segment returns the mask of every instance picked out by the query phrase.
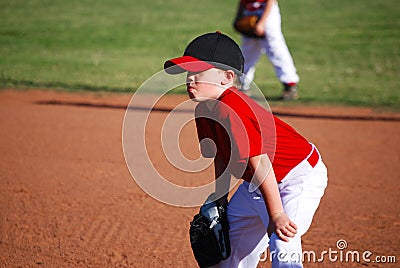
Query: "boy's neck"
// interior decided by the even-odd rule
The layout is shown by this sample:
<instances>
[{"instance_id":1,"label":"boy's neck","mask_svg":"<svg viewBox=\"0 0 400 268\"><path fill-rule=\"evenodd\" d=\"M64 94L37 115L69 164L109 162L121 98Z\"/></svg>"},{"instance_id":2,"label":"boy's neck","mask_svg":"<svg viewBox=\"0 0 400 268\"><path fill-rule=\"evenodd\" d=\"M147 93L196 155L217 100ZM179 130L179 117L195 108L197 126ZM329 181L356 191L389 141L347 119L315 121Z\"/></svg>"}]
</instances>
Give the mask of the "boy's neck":
<instances>
[{"instance_id":1,"label":"boy's neck","mask_svg":"<svg viewBox=\"0 0 400 268\"><path fill-rule=\"evenodd\" d=\"M225 91L234 86L230 86L225 88L224 88L218 96L214 99L215 98L207 100L206 99L205 103L208 109L211 111L219 101L219 99Z\"/></svg>"}]
</instances>

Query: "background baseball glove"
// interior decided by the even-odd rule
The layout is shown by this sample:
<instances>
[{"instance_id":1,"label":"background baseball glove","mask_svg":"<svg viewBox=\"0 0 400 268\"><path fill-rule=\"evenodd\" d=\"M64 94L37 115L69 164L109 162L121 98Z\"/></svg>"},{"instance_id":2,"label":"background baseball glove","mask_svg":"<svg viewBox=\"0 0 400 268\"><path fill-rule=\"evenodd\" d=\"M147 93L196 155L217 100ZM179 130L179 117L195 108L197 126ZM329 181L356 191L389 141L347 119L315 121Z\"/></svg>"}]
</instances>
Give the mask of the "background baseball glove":
<instances>
[{"instance_id":1,"label":"background baseball glove","mask_svg":"<svg viewBox=\"0 0 400 268\"><path fill-rule=\"evenodd\" d=\"M227 218L226 209L224 206L218 205L215 201L201 206L200 213L195 215L192 222L190 224L190 228L189 233L192 250L200 268L208 267L217 264L222 260L228 258L230 254L229 227Z\"/></svg>"},{"instance_id":2,"label":"background baseball glove","mask_svg":"<svg viewBox=\"0 0 400 268\"><path fill-rule=\"evenodd\" d=\"M255 33L254 32L254 30L258 20L258 17L254 15L253 16L249 16L238 18L234 23L234 28L239 32L243 34Z\"/></svg>"},{"instance_id":3,"label":"background baseball glove","mask_svg":"<svg viewBox=\"0 0 400 268\"><path fill-rule=\"evenodd\" d=\"M265 3L258 2L246 3L242 3L242 0L238 6L238 9L233 24L234 29L238 32L245 36L255 38L263 38L266 36L264 35L261 36L257 34L255 30L257 23L260 19L264 12L265 7Z\"/></svg>"},{"instance_id":4,"label":"background baseball glove","mask_svg":"<svg viewBox=\"0 0 400 268\"><path fill-rule=\"evenodd\" d=\"M257 23L259 19L259 17L255 15L251 15L249 16L239 17L235 20L233 25L236 31L248 37L257 38L261 38L265 37L265 35L261 36L256 34L255 32L255 28Z\"/></svg>"}]
</instances>

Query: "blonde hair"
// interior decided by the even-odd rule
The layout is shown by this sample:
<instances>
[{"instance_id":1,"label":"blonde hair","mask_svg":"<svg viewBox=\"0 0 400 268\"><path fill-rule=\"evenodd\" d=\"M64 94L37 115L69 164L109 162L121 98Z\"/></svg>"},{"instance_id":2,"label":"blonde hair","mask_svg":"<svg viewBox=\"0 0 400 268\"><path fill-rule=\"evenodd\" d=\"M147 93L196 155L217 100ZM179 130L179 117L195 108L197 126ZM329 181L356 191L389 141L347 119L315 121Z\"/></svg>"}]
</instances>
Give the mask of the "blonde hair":
<instances>
[{"instance_id":1,"label":"blonde hair","mask_svg":"<svg viewBox=\"0 0 400 268\"><path fill-rule=\"evenodd\" d=\"M236 88L240 89L242 85L242 83L239 75L235 73L235 75L234 79L233 84Z\"/></svg>"}]
</instances>

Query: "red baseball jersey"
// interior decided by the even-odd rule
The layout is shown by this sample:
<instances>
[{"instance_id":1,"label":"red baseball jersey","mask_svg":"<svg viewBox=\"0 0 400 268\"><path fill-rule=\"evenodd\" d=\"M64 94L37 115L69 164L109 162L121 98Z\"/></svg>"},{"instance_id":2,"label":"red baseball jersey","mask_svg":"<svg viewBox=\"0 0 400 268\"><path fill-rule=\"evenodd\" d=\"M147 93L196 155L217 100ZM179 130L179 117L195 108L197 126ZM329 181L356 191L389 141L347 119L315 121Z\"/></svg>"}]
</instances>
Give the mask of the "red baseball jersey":
<instances>
[{"instance_id":1,"label":"red baseball jersey","mask_svg":"<svg viewBox=\"0 0 400 268\"><path fill-rule=\"evenodd\" d=\"M312 149L312 145L301 135L293 128L275 116L257 103L245 94L233 87L228 89L216 101L202 102L197 105L195 113L195 118L198 136L200 143L201 152L204 157L218 157L235 177L242 178L247 181L251 181L253 173L248 165L248 158L266 153L271 160L277 181L280 182L289 172L309 155Z\"/></svg>"},{"instance_id":2,"label":"red baseball jersey","mask_svg":"<svg viewBox=\"0 0 400 268\"><path fill-rule=\"evenodd\" d=\"M253 11L262 8L264 8L265 4L268 1L266 0L241 0L240 3L241 8L244 8L250 11Z\"/></svg>"},{"instance_id":3,"label":"red baseball jersey","mask_svg":"<svg viewBox=\"0 0 400 268\"><path fill-rule=\"evenodd\" d=\"M266 0L241 0L240 3L242 4L257 3L257 2L260 3L265 3L268 1Z\"/></svg>"}]
</instances>

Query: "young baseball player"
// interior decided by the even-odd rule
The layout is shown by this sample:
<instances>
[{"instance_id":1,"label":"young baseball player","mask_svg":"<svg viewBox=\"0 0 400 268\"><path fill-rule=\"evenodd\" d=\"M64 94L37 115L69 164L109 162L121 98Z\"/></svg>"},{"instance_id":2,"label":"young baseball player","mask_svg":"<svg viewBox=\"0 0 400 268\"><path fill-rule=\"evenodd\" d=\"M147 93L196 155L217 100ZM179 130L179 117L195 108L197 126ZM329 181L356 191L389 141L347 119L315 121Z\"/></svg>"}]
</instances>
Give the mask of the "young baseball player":
<instances>
[{"instance_id":1,"label":"young baseball player","mask_svg":"<svg viewBox=\"0 0 400 268\"><path fill-rule=\"evenodd\" d=\"M287 100L298 99L297 86L299 79L293 60L286 43L281 27L281 18L280 11L277 0L240 0L238 11L247 14L261 14L260 18L256 25L255 32L260 36L265 36L261 38L248 37L243 35L241 47L245 59L244 68L244 73L242 90L250 90L250 85L253 80L256 68L256 64L261 54L265 53L274 67L276 76L283 85L283 90L282 99Z\"/></svg>"},{"instance_id":2,"label":"young baseball player","mask_svg":"<svg viewBox=\"0 0 400 268\"><path fill-rule=\"evenodd\" d=\"M244 180L229 201L227 208L231 246L231 256L221 262L215 267L256 267L262 255L269 245L272 259L272 267L302 267L301 261L302 257L301 237L309 228L327 184L327 172L317 148L290 126L273 115L238 89L244 61L240 48L232 39L223 34L217 32L202 35L193 40L187 47L183 56L165 62L164 68L167 73L173 74L187 72L187 91L190 98L198 103L195 112L195 119L202 156L214 158L216 185L216 194L222 201L226 200L228 184L231 175Z\"/></svg>"}]
</instances>

